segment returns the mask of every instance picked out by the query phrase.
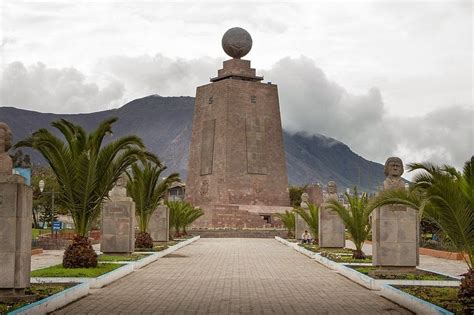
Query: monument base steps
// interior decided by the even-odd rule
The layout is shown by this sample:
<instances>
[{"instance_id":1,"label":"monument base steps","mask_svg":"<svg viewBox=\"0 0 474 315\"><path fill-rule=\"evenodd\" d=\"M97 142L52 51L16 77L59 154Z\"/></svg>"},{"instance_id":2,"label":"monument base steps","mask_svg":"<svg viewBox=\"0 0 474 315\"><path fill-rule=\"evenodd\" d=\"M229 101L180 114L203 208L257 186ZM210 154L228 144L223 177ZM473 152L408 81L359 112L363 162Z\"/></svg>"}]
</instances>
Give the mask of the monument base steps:
<instances>
[{"instance_id":1,"label":"monument base steps","mask_svg":"<svg viewBox=\"0 0 474 315\"><path fill-rule=\"evenodd\" d=\"M409 266L405 267L395 266L386 266L382 267L377 267L379 268L370 272L369 273L370 276L395 276L403 274L412 273L416 273L418 272L416 267Z\"/></svg>"}]
</instances>

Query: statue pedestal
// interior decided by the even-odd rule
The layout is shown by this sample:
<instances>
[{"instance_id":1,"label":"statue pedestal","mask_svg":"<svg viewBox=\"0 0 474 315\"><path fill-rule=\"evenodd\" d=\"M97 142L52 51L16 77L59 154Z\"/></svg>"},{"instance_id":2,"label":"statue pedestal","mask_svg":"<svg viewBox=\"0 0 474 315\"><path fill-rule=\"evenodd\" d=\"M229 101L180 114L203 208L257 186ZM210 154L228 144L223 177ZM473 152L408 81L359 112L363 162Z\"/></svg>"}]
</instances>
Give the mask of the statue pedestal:
<instances>
[{"instance_id":1,"label":"statue pedestal","mask_svg":"<svg viewBox=\"0 0 474 315\"><path fill-rule=\"evenodd\" d=\"M335 211L328 209L323 206L320 208L319 215L319 243L320 247L333 248L343 248L345 245L345 226L343 221Z\"/></svg>"},{"instance_id":2,"label":"statue pedestal","mask_svg":"<svg viewBox=\"0 0 474 315\"><path fill-rule=\"evenodd\" d=\"M112 200L103 203L102 218L101 252L105 253L128 254L134 252L135 234L135 204L130 197L126 197L112 196Z\"/></svg>"},{"instance_id":3,"label":"statue pedestal","mask_svg":"<svg viewBox=\"0 0 474 315\"><path fill-rule=\"evenodd\" d=\"M169 240L169 208L164 205L159 205L152 215L149 222L148 231L150 234L153 241L168 242Z\"/></svg>"},{"instance_id":4,"label":"statue pedestal","mask_svg":"<svg viewBox=\"0 0 474 315\"><path fill-rule=\"evenodd\" d=\"M0 279L0 301L9 301L29 298L24 296L24 290L30 286L31 246L32 189L28 186L24 184L24 180L20 175L0 174Z\"/></svg>"},{"instance_id":5,"label":"statue pedestal","mask_svg":"<svg viewBox=\"0 0 474 315\"><path fill-rule=\"evenodd\" d=\"M391 205L382 207L374 210L372 219L373 261L373 265L379 267L377 273L384 273L384 271L389 274L395 271L403 271L405 268L405 272L409 269L414 270L419 262L418 240L419 224L418 214L416 210L405 207L407 206Z\"/></svg>"},{"instance_id":6,"label":"statue pedestal","mask_svg":"<svg viewBox=\"0 0 474 315\"><path fill-rule=\"evenodd\" d=\"M299 214L295 213L295 239L300 240L301 240L301 237L305 230L307 230L309 234L310 233L313 240L315 240L317 236L311 234L311 231L308 224L306 222ZM306 213L310 212L308 208L303 207L303 209Z\"/></svg>"}]
</instances>

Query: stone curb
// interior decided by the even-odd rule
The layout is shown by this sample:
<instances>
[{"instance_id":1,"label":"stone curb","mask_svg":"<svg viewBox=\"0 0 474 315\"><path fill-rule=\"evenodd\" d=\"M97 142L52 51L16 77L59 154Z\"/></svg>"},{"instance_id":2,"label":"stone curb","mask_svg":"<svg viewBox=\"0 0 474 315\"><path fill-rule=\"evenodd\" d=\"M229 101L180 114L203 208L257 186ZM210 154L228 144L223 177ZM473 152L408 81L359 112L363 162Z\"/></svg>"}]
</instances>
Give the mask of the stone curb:
<instances>
[{"instance_id":1,"label":"stone curb","mask_svg":"<svg viewBox=\"0 0 474 315\"><path fill-rule=\"evenodd\" d=\"M83 297L88 295L90 288L89 283L85 282L84 283L80 283L72 287L53 295L46 298L33 303L22 307L9 313L9 315L32 314L46 314L58 309Z\"/></svg>"},{"instance_id":2,"label":"stone curb","mask_svg":"<svg viewBox=\"0 0 474 315\"><path fill-rule=\"evenodd\" d=\"M452 313L438 306L421 299L395 288L390 285L384 284L386 285L382 285L381 290L379 294L380 295L406 308L419 314L442 314L447 315Z\"/></svg>"}]
</instances>

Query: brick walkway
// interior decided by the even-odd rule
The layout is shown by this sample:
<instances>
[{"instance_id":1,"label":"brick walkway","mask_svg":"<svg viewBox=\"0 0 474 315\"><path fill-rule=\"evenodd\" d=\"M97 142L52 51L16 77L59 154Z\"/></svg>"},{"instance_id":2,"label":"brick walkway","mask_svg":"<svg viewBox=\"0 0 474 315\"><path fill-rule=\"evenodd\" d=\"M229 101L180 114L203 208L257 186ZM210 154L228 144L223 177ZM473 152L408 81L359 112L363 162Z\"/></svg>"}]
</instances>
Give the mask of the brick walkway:
<instances>
[{"instance_id":1,"label":"brick walkway","mask_svg":"<svg viewBox=\"0 0 474 315\"><path fill-rule=\"evenodd\" d=\"M151 313L181 314L208 313L220 314L235 313L259 314L263 313L290 314L409 314L406 310L341 276L274 240L268 239L202 239L194 243L128 276L57 312L56 314L115 314L120 312L124 314Z\"/></svg>"}]
</instances>

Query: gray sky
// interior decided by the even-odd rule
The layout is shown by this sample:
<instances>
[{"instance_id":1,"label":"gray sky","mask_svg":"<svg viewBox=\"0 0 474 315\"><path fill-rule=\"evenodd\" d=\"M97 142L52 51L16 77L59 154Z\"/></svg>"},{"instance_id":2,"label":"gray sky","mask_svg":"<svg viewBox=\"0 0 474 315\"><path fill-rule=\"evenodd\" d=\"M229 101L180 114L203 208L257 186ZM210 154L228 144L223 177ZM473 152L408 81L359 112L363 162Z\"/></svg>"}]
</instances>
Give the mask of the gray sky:
<instances>
[{"instance_id":1,"label":"gray sky","mask_svg":"<svg viewBox=\"0 0 474 315\"><path fill-rule=\"evenodd\" d=\"M341 140L363 157L380 162L390 155L399 155L405 162L428 160L460 166L474 153L474 141L472 21L473 10L471 1L295 1L289 2L239 1L199 2L119 1L59 1L34 1L2 0L1 5L1 57L0 106L10 106L46 112L89 112L117 107L135 98L153 94L165 96L194 95L196 86L207 83L227 57L220 46L221 37L229 27L242 26L251 33L254 43L252 50L245 58L251 60L258 73L279 86L283 125L288 130L323 134Z\"/></svg>"}]
</instances>

